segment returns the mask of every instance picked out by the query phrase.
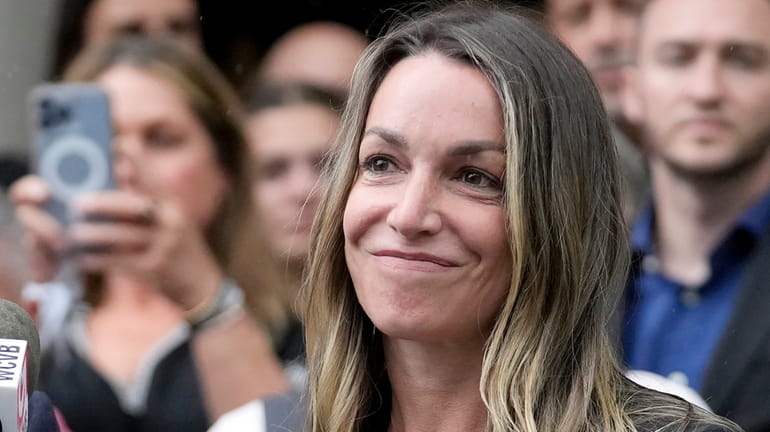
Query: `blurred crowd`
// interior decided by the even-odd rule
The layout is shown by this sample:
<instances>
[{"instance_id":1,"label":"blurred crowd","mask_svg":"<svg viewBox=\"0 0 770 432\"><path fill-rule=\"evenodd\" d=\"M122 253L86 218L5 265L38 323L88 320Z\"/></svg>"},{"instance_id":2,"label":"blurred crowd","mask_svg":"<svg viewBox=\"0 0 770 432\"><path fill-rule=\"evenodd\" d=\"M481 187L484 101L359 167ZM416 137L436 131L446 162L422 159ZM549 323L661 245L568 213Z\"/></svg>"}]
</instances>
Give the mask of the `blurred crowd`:
<instances>
[{"instance_id":1,"label":"blurred crowd","mask_svg":"<svg viewBox=\"0 0 770 432\"><path fill-rule=\"evenodd\" d=\"M306 381L304 331L297 305L315 215L326 183L321 170L337 135L354 66L371 41L365 33L342 23L322 20L300 24L277 39L242 83L234 84L204 52L198 6L195 0L94 0L73 2L61 20L51 74L53 81L98 83L110 99L115 188L80 197L71 204L77 216L65 225L45 210L53 188L33 171L6 173L0 209L0 296L22 305L37 322L43 348L39 387L52 399L63 431L252 431L266 416L282 416L299 430L304 420L283 406L301 398ZM628 376L644 385L675 394L738 423L747 431L770 431L770 26L770 4L764 0L544 0L527 6L582 61L600 91L611 125L623 178L623 196L633 263L626 290L610 327Z\"/></svg>"}]
</instances>

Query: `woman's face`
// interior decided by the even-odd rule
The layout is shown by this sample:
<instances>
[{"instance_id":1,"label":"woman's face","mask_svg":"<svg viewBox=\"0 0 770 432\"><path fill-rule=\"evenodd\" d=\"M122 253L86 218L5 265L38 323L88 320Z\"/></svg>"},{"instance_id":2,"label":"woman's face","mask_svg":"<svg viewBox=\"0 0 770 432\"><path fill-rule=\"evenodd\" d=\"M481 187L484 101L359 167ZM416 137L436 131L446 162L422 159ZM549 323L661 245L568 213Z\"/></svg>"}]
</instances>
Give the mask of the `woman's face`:
<instances>
[{"instance_id":1,"label":"woman's face","mask_svg":"<svg viewBox=\"0 0 770 432\"><path fill-rule=\"evenodd\" d=\"M104 87L110 99L112 119L115 132L115 176L120 187L169 198L175 201L196 224L202 228L210 223L228 187L227 179L216 158L213 142L207 131L192 111L177 88L163 78L148 71L127 65L118 65L107 70L96 81Z\"/></svg>"},{"instance_id":2,"label":"woman's face","mask_svg":"<svg viewBox=\"0 0 770 432\"><path fill-rule=\"evenodd\" d=\"M200 47L201 41L197 6L193 0L95 0L89 8L85 18L84 31L84 44L102 43L112 40L116 37L133 34L156 35L171 35L190 43L190 45Z\"/></svg>"},{"instance_id":3,"label":"woman's face","mask_svg":"<svg viewBox=\"0 0 770 432\"><path fill-rule=\"evenodd\" d=\"M376 327L389 337L429 341L476 341L490 330L495 316L509 289L511 259L505 225L506 213L501 203L503 179L506 167L502 113L496 93L487 78L477 70L434 53L401 60L387 75L375 95L369 111L359 152L359 171L349 196L344 215L345 250L347 263L359 302Z\"/></svg>"},{"instance_id":4,"label":"woman's face","mask_svg":"<svg viewBox=\"0 0 770 432\"><path fill-rule=\"evenodd\" d=\"M300 104L263 110L251 116L247 123L247 133L252 153L257 163L257 174L254 184L254 197L268 239L274 251L278 255L299 263L303 262L308 251L310 239L309 234L318 203L320 166L321 159L328 150L339 125L339 119L336 113L329 108L314 104Z\"/></svg>"}]
</instances>

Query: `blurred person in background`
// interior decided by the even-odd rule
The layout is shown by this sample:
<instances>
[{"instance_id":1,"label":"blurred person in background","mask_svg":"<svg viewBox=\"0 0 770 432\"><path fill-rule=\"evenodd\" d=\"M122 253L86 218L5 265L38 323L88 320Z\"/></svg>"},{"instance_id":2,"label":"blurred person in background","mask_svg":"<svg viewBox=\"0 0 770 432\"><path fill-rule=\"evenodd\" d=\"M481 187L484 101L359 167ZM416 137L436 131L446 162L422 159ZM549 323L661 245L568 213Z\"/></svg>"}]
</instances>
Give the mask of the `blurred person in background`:
<instances>
[{"instance_id":1,"label":"blurred person in background","mask_svg":"<svg viewBox=\"0 0 770 432\"><path fill-rule=\"evenodd\" d=\"M84 299L73 308L51 351L42 379L45 388L74 430L101 431L205 430L222 414L252 400L283 393L289 386L273 348L271 336L282 332L287 319L277 296L279 279L274 276L269 254L259 235L252 204L247 145L240 129L242 118L236 97L221 75L198 52L176 41L135 37L93 47L81 53L67 70L66 80L97 82L109 94L114 131L115 175L119 189L83 197L74 204L82 219L66 231L41 207L50 192L46 184L34 175L21 179L11 190L18 218L25 228L32 279L45 283L56 274L65 254L72 254L82 275Z\"/></svg>"},{"instance_id":2,"label":"blurred person in background","mask_svg":"<svg viewBox=\"0 0 770 432\"><path fill-rule=\"evenodd\" d=\"M256 76L257 81L275 83L302 82L346 94L352 72L356 62L369 42L366 36L357 30L341 23L328 21L317 21L299 25L289 30L272 44L261 61Z\"/></svg>"},{"instance_id":3,"label":"blurred person in background","mask_svg":"<svg viewBox=\"0 0 770 432\"><path fill-rule=\"evenodd\" d=\"M555 33L587 67L600 91L605 107L613 119L623 119L621 99L625 80L623 70L631 63L633 51L636 43L639 15L642 7L647 0L544 0L546 22Z\"/></svg>"},{"instance_id":4,"label":"blurred person in background","mask_svg":"<svg viewBox=\"0 0 770 432\"><path fill-rule=\"evenodd\" d=\"M195 48L202 49L202 42L198 0L66 0L62 0L60 7L60 16L54 39L55 48L51 75L58 80L68 64L82 48L94 44L105 43L122 36L140 35L173 36Z\"/></svg>"},{"instance_id":5,"label":"blurred person in background","mask_svg":"<svg viewBox=\"0 0 770 432\"><path fill-rule=\"evenodd\" d=\"M198 0L166 0L162 1L142 0L62 0L59 5L60 14L52 36L53 55L50 76L53 81L60 80L65 69L75 56L83 49L95 45L104 44L121 37L142 35L151 36L166 36L175 38L197 50L202 50L202 42ZM71 287L64 286L55 282L42 284L31 282L24 285L24 297L31 300L38 300L41 343L45 351L49 346L68 310ZM11 177L14 181L29 171L25 167L24 171Z\"/></svg>"},{"instance_id":6,"label":"blurred person in background","mask_svg":"<svg viewBox=\"0 0 770 432\"><path fill-rule=\"evenodd\" d=\"M632 228L632 247L635 255L631 281L624 306L623 344L625 360L632 368L647 370L679 380L697 390L716 413L731 418L748 431L770 431L770 225L770 26L770 3L766 0L650 0L642 14L635 67L630 68L626 112L631 120L642 126L645 151L649 159L653 197Z\"/></svg>"},{"instance_id":7,"label":"blurred person in background","mask_svg":"<svg viewBox=\"0 0 770 432\"><path fill-rule=\"evenodd\" d=\"M639 144L638 130L623 114L621 99L625 83L625 70L631 62L636 44L638 22L641 9L647 0L544 0L545 20L551 29L587 67L600 91L605 107L612 121L613 135L617 145L622 166L621 170L625 184L624 203L626 217L630 222L635 219L649 194L649 182L646 165Z\"/></svg>"},{"instance_id":8,"label":"blurred person in background","mask_svg":"<svg viewBox=\"0 0 770 432\"><path fill-rule=\"evenodd\" d=\"M255 162L254 197L266 238L270 246L279 272L285 279L287 308L292 309L305 267L310 240L310 231L324 184L319 182L321 166L339 127L339 117L343 102L342 95L312 85L299 83L265 84L256 88L249 99L246 133ZM294 330L278 353L285 362L304 357L304 343L299 322L295 321Z\"/></svg>"}]
</instances>

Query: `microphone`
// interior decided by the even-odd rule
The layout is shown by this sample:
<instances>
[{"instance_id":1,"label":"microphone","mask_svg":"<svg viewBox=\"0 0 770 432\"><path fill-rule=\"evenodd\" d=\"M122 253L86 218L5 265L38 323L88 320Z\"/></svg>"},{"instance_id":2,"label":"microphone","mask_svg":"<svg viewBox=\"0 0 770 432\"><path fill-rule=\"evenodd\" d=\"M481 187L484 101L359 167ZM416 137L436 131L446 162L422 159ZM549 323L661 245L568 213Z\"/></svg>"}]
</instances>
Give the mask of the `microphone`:
<instances>
[{"instance_id":1,"label":"microphone","mask_svg":"<svg viewBox=\"0 0 770 432\"><path fill-rule=\"evenodd\" d=\"M28 402L33 393L37 382L40 358L40 347L39 338L34 321L23 309L16 304L7 300L0 299L0 432L26 432L28 425Z\"/></svg>"}]
</instances>

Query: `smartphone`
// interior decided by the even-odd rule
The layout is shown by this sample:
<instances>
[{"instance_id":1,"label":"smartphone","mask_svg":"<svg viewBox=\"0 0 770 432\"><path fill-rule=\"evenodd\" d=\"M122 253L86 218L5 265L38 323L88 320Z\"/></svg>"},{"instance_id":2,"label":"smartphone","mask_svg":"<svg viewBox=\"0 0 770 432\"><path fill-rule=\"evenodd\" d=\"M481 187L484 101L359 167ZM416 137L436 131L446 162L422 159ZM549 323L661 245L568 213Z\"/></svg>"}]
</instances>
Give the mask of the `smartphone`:
<instances>
[{"instance_id":1,"label":"smartphone","mask_svg":"<svg viewBox=\"0 0 770 432\"><path fill-rule=\"evenodd\" d=\"M28 101L32 162L32 171L45 180L51 189L51 198L44 206L65 228L74 220L69 204L73 198L83 193L115 188L112 148L113 130L110 117L109 100L103 89L97 85L84 83L46 83L34 87L28 97Z\"/></svg>"}]
</instances>

